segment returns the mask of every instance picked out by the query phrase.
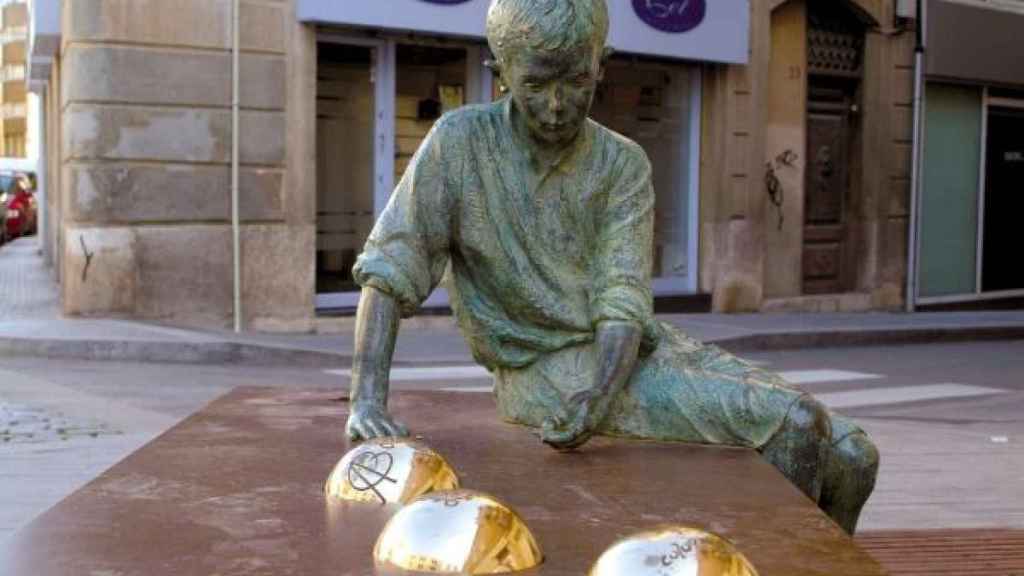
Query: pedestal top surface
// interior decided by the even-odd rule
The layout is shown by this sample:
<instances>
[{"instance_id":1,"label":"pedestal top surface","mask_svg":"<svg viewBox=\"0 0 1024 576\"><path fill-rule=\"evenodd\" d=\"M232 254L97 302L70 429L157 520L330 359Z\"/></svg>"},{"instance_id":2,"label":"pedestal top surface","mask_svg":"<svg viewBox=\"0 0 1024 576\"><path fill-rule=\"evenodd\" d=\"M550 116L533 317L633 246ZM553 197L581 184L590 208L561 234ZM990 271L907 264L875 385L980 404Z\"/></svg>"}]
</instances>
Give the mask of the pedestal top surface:
<instances>
[{"instance_id":1,"label":"pedestal top surface","mask_svg":"<svg viewBox=\"0 0 1024 576\"><path fill-rule=\"evenodd\" d=\"M238 388L147 445L38 518L0 550L0 574L11 576L372 575L399 574L374 568L371 548L395 508L327 502L321 490L326 477L349 446L342 433L348 406L340 391ZM394 393L391 411L455 467L464 487L491 493L511 505L525 520L545 552L545 564L522 575L582 575L617 538L665 524L678 523L712 531L731 540L764 576L875 576L885 572L802 494L752 450L596 438L577 453L559 454L542 445L529 430L501 423L489 395L434 392Z\"/></svg>"}]
</instances>

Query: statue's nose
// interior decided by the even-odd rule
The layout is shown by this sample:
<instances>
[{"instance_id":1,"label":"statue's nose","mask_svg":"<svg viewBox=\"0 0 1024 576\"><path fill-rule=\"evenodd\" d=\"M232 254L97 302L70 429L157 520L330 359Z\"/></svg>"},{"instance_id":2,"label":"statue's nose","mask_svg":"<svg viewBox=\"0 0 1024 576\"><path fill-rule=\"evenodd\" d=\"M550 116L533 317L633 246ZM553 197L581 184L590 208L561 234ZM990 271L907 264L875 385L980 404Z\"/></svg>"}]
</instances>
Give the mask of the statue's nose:
<instances>
[{"instance_id":1,"label":"statue's nose","mask_svg":"<svg viewBox=\"0 0 1024 576\"><path fill-rule=\"evenodd\" d=\"M552 112L559 113L564 110L564 90L560 87L555 87L552 91L549 100L549 108Z\"/></svg>"}]
</instances>

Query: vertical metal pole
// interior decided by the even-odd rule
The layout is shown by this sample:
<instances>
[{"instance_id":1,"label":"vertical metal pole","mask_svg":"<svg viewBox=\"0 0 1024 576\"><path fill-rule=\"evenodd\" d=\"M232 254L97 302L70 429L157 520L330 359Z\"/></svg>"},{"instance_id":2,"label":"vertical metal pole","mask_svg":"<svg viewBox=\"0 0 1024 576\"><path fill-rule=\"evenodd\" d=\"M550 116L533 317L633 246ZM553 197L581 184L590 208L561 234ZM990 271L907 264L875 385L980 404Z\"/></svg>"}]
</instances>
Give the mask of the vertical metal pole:
<instances>
[{"instance_id":1,"label":"vertical metal pole","mask_svg":"<svg viewBox=\"0 0 1024 576\"><path fill-rule=\"evenodd\" d=\"M46 116L48 109L47 104L49 96L48 86L44 85L37 94L37 127L38 135L36 139L36 183L37 217L38 221L37 230L37 237L44 256L44 262L51 265L50 252L47 241L49 237L49 221L47 205L49 193L47 189L48 183L47 173L48 169L48 164L46 151L47 147L47 129Z\"/></svg>"},{"instance_id":2,"label":"vertical metal pole","mask_svg":"<svg viewBox=\"0 0 1024 576\"><path fill-rule=\"evenodd\" d=\"M699 291L700 255L700 203L701 157L703 98L702 66L697 65L689 67L690 83L689 155L689 180L686 185L687 195L687 269L686 290L694 295Z\"/></svg>"},{"instance_id":3,"label":"vertical metal pole","mask_svg":"<svg viewBox=\"0 0 1024 576\"><path fill-rule=\"evenodd\" d=\"M232 70L232 142L231 175L232 232L233 242L233 299L234 329L236 333L242 331L241 249L239 206L239 146L240 106L239 88L240 48L240 0L233 0L233 9Z\"/></svg>"},{"instance_id":4,"label":"vertical metal pole","mask_svg":"<svg viewBox=\"0 0 1024 576\"><path fill-rule=\"evenodd\" d=\"M396 98L397 92L396 67L397 41L388 39L382 42L375 50L375 66L374 70L376 119L375 126L375 149L376 179L374 194L374 218L378 217L387 205L395 185L395 155L396 147L395 124Z\"/></svg>"},{"instance_id":5,"label":"vertical metal pole","mask_svg":"<svg viewBox=\"0 0 1024 576\"><path fill-rule=\"evenodd\" d=\"M914 115L911 187L910 215L908 227L907 274L905 301L906 312L915 312L918 287L918 280L920 229L920 212L923 164L924 134L924 57L926 49L926 0L917 0L917 23L915 55Z\"/></svg>"}]
</instances>

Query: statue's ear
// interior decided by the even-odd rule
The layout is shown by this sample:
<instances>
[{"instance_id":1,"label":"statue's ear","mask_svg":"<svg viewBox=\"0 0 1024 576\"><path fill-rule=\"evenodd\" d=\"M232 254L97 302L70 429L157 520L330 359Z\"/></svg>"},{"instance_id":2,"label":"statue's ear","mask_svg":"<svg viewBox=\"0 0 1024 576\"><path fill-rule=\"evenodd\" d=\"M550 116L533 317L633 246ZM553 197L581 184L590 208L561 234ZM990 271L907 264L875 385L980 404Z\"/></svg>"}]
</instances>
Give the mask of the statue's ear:
<instances>
[{"instance_id":1,"label":"statue's ear","mask_svg":"<svg viewBox=\"0 0 1024 576\"><path fill-rule=\"evenodd\" d=\"M495 59L488 59L484 61L484 66L489 69L490 69L494 77L498 83L498 91L502 94L506 93L507 89L505 84L502 80L502 76L501 72L502 68L500 62Z\"/></svg>"},{"instance_id":2,"label":"statue's ear","mask_svg":"<svg viewBox=\"0 0 1024 576\"><path fill-rule=\"evenodd\" d=\"M488 59L484 61L484 66L492 71L493 75L500 77L501 75L501 66L499 62L495 59Z\"/></svg>"},{"instance_id":3,"label":"statue's ear","mask_svg":"<svg viewBox=\"0 0 1024 576\"><path fill-rule=\"evenodd\" d=\"M598 82L603 81L605 73L605 68L606 64L610 58L614 55L615 49L609 46L603 49L600 59L599 65L598 78Z\"/></svg>"}]
</instances>

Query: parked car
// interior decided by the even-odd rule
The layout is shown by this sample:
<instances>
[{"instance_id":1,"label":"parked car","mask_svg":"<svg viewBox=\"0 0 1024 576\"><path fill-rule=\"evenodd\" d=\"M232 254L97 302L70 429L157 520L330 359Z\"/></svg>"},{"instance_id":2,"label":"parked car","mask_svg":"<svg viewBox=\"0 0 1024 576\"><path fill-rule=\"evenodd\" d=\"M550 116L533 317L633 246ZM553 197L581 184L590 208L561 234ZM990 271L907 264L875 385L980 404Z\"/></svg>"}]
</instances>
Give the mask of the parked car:
<instances>
[{"instance_id":1,"label":"parked car","mask_svg":"<svg viewBox=\"0 0 1024 576\"><path fill-rule=\"evenodd\" d=\"M33 191L32 178L28 175L21 174L9 179L6 175L0 175L0 184L7 184L6 191L0 195L0 208L4 212L3 227L3 234L6 241L22 236L33 235L36 231L37 213L38 209L37 204Z\"/></svg>"}]
</instances>

